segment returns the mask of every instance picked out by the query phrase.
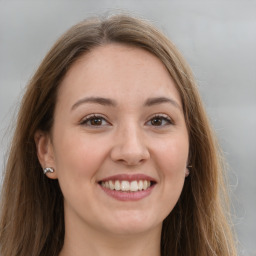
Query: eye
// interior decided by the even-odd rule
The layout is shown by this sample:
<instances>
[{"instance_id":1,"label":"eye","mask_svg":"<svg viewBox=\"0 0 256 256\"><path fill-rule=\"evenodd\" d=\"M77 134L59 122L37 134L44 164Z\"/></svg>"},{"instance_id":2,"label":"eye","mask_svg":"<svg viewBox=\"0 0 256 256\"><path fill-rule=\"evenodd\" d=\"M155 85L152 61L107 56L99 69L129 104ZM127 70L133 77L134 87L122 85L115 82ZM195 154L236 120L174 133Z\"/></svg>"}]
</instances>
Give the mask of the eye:
<instances>
[{"instance_id":1,"label":"eye","mask_svg":"<svg viewBox=\"0 0 256 256\"><path fill-rule=\"evenodd\" d=\"M169 116L165 115L156 115L152 117L146 124L152 126L165 126L173 124L173 123L172 119Z\"/></svg>"},{"instance_id":2,"label":"eye","mask_svg":"<svg viewBox=\"0 0 256 256\"><path fill-rule=\"evenodd\" d=\"M93 126L97 127L110 125L108 121L103 117L102 116L93 114L93 115L86 116L81 122L81 124L87 126L91 127Z\"/></svg>"}]
</instances>

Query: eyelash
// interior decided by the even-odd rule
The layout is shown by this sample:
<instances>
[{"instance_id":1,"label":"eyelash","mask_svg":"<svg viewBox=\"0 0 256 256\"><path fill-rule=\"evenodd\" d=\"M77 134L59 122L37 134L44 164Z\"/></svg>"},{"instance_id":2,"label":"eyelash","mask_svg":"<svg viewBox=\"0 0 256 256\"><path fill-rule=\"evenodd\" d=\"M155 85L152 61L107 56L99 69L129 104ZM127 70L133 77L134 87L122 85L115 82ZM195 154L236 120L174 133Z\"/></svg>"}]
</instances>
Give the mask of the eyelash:
<instances>
[{"instance_id":1,"label":"eyelash","mask_svg":"<svg viewBox=\"0 0 256 256\"><path fill-rule=\"evenodd\" d=\"M156 119L161 120L161 125L155 125L156 127L160 127L168 125L173 125L174 123L172 119L167 115L163 114L157 114L155 115L149 119L150 120L145 123L149 123L149 122L151 123L150 126L155 126L152 123L152 122L155 118L156 121ZM164 125L162 125L163 120L165 122L167 123Z\"/></svg>"},{"instance_id":2,"label":"eyelash","mask_svg":"<svg viewBox=\"0 0 256 256\"><path fill-rule=\"evenodd\" d=\"M107 119L102 116L97 114L92 114L87 116L86 117L86 118L82 120L80 124L83 125L88 126L99 127L104 126L108 124L111 124L107 121L105 120ZM93 120L95 121L97 119L105 122L107 123L103 125L99 124L101 125L96 125L88 124L88 123L93 121Z\"/></svg>"},{"instance_id":3,"label":"eyelash","mask_svg":"<svg viewBox=\"0 0 256 256\"><path fill-rule=\"evenodd\" d=\"M82 120L80 124L83 125L90 127L100 127L108 125L112 125L106 120L106 118L101 115L96 114L93 114L86 116L86 118ZM163 126L169 125L173 125L174 123L172 119L167 115L163 114L157 114L153 116L144 124L146 124L150 123L150 126L162 127ZM157 119L162 121L160 125L153 125L152 122L155 118L156 121ZM100 120L101 123L97 125L98 124L93 125L92 123L90 124L87 123L97 120L96 119ZM165 122L167 123L164 125L162 125L163 120ZM102 125L102 122L104 122L106 123Z\"/></svg>"}]
</instances>

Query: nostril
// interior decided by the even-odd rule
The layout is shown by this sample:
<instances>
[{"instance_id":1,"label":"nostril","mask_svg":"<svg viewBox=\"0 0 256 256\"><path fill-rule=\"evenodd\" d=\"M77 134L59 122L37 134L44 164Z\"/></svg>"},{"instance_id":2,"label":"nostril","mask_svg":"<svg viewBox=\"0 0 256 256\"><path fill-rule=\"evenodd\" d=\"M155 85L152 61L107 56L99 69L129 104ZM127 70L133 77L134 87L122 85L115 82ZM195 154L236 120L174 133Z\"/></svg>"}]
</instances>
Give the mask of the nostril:
<instances>
[{"instance_id":1,"label":"nostril","mask_svg":"<svg viewBox=\"0 0 256 256\"><path fill-rule=\"evenodd\" d=\"M111 150L111 157L114 161L128 165L133 166L140 164L146 161L150 156L149 151L146 144L143 142L142 137L144 135L138 136L137 132L132 132L130 129L129 132L134 134L129 134L129 136L125 136L125 134L123 134L119 136L117 136L117 140L114 144L112 149Z\"/></svg>"},{"instance_id":2,"label":"nostril","mask_svg":"<svg viewBox=\"0 0 256 256\"><path fill-rule=\"evenodd\" d=\"M150 157L148 152L143 152L135 151L129 151L119 150L119 152L118 153L116 149L116 152L112 152L111 156L112 160L130 166L135 166L143 163L149 159L149 157Z\"/></svg>"}]
</instances>

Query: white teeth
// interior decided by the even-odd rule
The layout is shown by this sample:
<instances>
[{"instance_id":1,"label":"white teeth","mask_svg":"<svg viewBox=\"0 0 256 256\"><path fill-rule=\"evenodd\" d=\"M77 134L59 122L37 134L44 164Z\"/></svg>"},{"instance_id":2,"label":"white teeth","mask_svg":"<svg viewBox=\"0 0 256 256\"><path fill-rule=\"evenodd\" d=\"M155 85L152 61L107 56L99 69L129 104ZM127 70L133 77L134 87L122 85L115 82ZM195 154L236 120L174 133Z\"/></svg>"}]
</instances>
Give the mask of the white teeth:
<instances>
[{"instance_id":1,"label":"white teeth","mask_svg":"<svg viewBox=\"0 0 256 256\"><path fill-rule=\"evenodd\" d=\"M109 183L109 187L112 191L113 189L114 191L115 187L114 181L113 183L110 179Z\"/></svg>"},{"instance_id":2,"label":"white teeth","mask_svg":"<svg viewBox=\"0 0 256 256\"><path fill-rule=\"evenodd\" d=\"M120 182L117 180L115 182L115 190L118 190L118 192L121 188ZM108 183L107 181L106 183Z\"/></svg>"},{"instance_id":3,"label":"white teeth","mask_svg":"<svg viewBox=\"0 0 256 256\"><path fill-rule=\"evenodd\" d=\"M141 179L138 184L138 189L141 190L143 189L143 181Z\"/></svg>"},{"instance_id":4,"label":"white teeth","mask_svg":"<svg viewBox=\"0 0 256 256\"><path fill-rule=\"evenodd\" d=\"M135 180L130 182L125 180L120 181L118 180L114 181L111 180L107 181L101 182L101 186L111 190L121 191L128 192L126 191L134 192L148 189L150 187L151 183L150 181L146 180Z\"/></svg>"},{"instance_id":5,"label":"white teeth","mask_svg":"<svg viewBox=\"0 0 256 256\"><path fill-rule=\"evenodd\" d=\"M128 181L122 181L121 184L121 190L124 191L129 191L130 189L130 185Z\"/></svg>"},{"instance_id":6,"label":"white teeth","mask_svg":"<svg viewBox=\"0 0 256 256\"><path fill-rule=\"evenodd\" d=\"M143 185L143 189L145 190L147 188L148 184L147 180L144 180Z\"/></svg>"},{"instance_id":7,"label":"white teeth","mask_svg":"<svg viewBox=\"0 0 256 256\"><path fill-rule=\"evenodd\" d=\"M139 187L138 186L138 182L136 181L132 181L130 184L130 190L133 191L138 191Z\"/></svg>"}]
</instances>

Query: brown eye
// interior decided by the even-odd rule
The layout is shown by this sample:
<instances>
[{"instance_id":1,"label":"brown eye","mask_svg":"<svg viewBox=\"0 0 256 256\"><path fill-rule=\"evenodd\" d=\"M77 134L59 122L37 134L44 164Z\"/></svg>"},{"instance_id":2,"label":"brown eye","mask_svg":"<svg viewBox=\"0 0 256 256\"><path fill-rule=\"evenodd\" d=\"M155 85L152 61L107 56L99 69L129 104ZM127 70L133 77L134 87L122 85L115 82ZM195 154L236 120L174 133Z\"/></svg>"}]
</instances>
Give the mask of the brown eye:
<instances>
[{"instance_id":1,"label":"brown eye","mask_svg":"<svg viewBox=\"0 0 256 256\"><path fill-rule=\"evenodd\" d=\"M102 125L102 118L94 118L90 120L89 120L91 125L96 125L94 126Z\"/></svg>"},{"instance_id":2,"label":"brown eye","mask_svg":"<svg viewBox=\"0 0 256 256\"><path fill-rule=\"evenodd\" d=\"M151 124L154 126L161 126L162 124L162 118L154 118L151 120Z\"/></svg>"},{"instance_id":3,"label":"brown eye","mask_svg":"<svg viewBox=\"0 0 256 256\"><path fill-rule=\"evenodd\" d=\"M159 116L157 115L150 119L147 123L148 125L158 127L156 126L162 127L160 126L165 126L173 124L173 123L170 117L166 115L159 115Z\"/></svg>"},{"instance_id":4,"label":"brown eye","mask_svg":"<svg viewBox=\"0 0 256 256\"><path fill-rule=\"evenodd\" d=\"M105 118L100 116L94 116L96 115L91 116L91 115L89 116L83 120L82 121L81 123L82 125L92 127L92 126L96 127L105 126L109 125L109 121L108 123Z\"/></svg>"}]
</instances>

